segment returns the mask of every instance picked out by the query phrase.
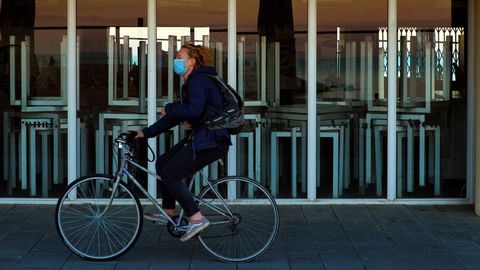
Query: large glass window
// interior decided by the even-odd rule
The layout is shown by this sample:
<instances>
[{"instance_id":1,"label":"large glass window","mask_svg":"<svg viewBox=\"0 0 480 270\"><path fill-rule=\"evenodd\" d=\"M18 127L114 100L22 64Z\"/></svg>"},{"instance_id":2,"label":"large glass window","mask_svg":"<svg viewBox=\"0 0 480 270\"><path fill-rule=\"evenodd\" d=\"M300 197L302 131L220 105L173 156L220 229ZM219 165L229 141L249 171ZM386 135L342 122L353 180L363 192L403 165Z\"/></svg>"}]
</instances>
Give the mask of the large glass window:
<instances>
[{"instance_id":1,"label":"large glass window","mask_svg":"<svg viewBox=\"0 0 480 270\"><path fill-rule=\"evenodd\" d=\"M273 195L280 198L305 198L307 182L306 167L306 134L307 118L306 95L306 70L307 8L306 1L294 0L272 1L268 0L237 1L238 83L237 88L246 101L246 114L249 124L238 137L238 156L240 173L256 179L269 188Z\"/></svg>"},{"instance_id":2,"label":"large glass window","mask_svg":"<svg viewBox=\"0 0 480 270\"><path fill-rule=\"evenodd\" d=\"M0 6L0 104L2 131L2 177L0 183L0 196L29 197L56 197L65 184L66 166L66 104L67 92L65 86L66 71L65 64L66 6L66 1L5 0L1 0Z\"/></svg>"},{"instance_id":3,"label":"large glass window","mask_svg":"<svg viewBox=\"0 0 480 270\"><path fill-rule=\"evenodd\" d=\"M80 154L87 163L80 171L115 173L118 167L118 157L112 146L113 139L121 132L140 129L147 126L147 58L150 53L155 55L157 62L157 112L165 103L177 100L182 79L173 73L173 60L181 46L186 43L203 44L211 48L215 59L215 66L222 77L226 78L227 32L227 1L195 1L191 2L157 1L157 32L156 51L148 52L147 1L133 1L125 0L120 2L98 1L78 1L78 19L80 74L80 112L85 128L86 139L94 142L95 147L90 149L81 149ZM157 153L163 153L185 136L182 127L177 127L159 136ZM144 145L138 154L140 164L147 166L148 149ZM216 177L220 169L216 163L204 169L211 177ZM145 173L137 171L135 176L146 188L147 182ZM198 176L195 180L194 191L198 191L203 182Z\"/></svg>"},{"instance_id":4,"label":"large glass window","mask_svg":"<svg viewBox=\"0 0 480 270\"><path fill-rule=\"evenodd\" d=\"M139 129L147 126L147 54L154 53L157 59L157 111L167 102L176 101L182 80L173 74L172 61L181 45L187 43L203 44L212 50L216 71L227 80L227 0L157 1L157 44L155 52L147 52L147 1L123 0L119 1L95 0L77 1L78 88L67 90L66 1L0 0L0 123L2 127L0 197L56 197L67 183L67 94L77 94L79 99L77 175L92 173L114 173L118 165L118 158L112 149L112 139L120 132ZM317 61L317 174L316 185L318 198L384 198L387 190L387 100L388 96L387 43L387 0L346 1L342 0L317 1L317 59L307 59L307 0L243 0L237 2L237 89L245 101L247 125L237 137L238 173L258 180L278 198L306 198L307 186L306 158L307 146L306 68L309 61ZM467 0L398 0L397 133L397 198L466 197L467 81L466 66ZM185 135L179 126L159 137L157 152L162 153ZM215 162L203 171L214 178L224 170ZM146 166L148 153L144 147L140 162ZM197 177L194 188L197 192L204 183ZM146 176L139 173L139 178L146 183Z\"/></svg>"},{"instance_id":5,"label":"large glass window","mask_svg":"<svg viewBox=\"0 0 480 270\"><path fill-rule=\"evenodd\" d=\"M466 47L467 41L467 0L412 1L408 0L398 2L398 61L398 77L397 166L397 196L401 198L424 197L466 197L467 105Z\"/></svg>"},{"instance_id":6,"label":"large glass window","mask_svg":"<svg viewBox=\"0 0 480 270\"><path fill-rule=\"evenodd\" d=\"M183 44L192 43L209 47L213 57L214 66L220 76L227 82L227 55L228 51L227 34L227 23L228 19L227 10L228 1L220 0L200 0L196 1L157 1L157 29L158 33L157 54L157 64L160 70L157 74L157 81L164 101L169 102L174 100L178 100L180 85L183 84L183 79L173 74L173 60ZM159 153L163 153L185 136L182 126L173 129L165 134L159 135ZM226 171L218 162L214 162L202 170L204 174L214 179L218 178L222 173ZM194 193L198 192L206 184L197 173L192 183Z\"/></svg>"},{"instance_id":7,"label":"large glass window","mask_svg":"<svg viewBox=\"0 0 480 270\"><path fill-rule=\"evenodd\" d=\"M359 198L386 197L386 178L376 177L375 166L377 160L384 161L382 154L373 155L373 150L381 148L386 151L381 139L373 136L369 118L376 112L371 111L369 105L377 96L377 88L386 89L380 82L384 75L384 55L379 49L381 38L379 30L387 27L387 0L347 1L318 1L317 6L317 118L317 198ZM386 116L386 111L380 112Z\"/></svg>"},{"instance_id":8,"label":"large glass window","mask_svg":"<svg viewBox=\"0 0 480 270\"><path fill-rule=\"evenodd\" d=\"M79 165L77 169L79 175L84 175L90 173L100 173L115 174L119 164L118 156L113 147L113 138L117 137L120 132L139 129L146 126L146 107L145 96L146 74L145 69L146 61L140 57L141 53L145 54L145 46L139 46L145 43L147 30L146 26L147 16L147 1L124 0L120 1L94 0L77 1L77 48L79 105L78 120L79 125L77 138L82 147L78 149ZM138 155L142 164L146 165L146 154ZM146 185L146 176L139 173L138 178Z\"/></svg>"}]
</instances>

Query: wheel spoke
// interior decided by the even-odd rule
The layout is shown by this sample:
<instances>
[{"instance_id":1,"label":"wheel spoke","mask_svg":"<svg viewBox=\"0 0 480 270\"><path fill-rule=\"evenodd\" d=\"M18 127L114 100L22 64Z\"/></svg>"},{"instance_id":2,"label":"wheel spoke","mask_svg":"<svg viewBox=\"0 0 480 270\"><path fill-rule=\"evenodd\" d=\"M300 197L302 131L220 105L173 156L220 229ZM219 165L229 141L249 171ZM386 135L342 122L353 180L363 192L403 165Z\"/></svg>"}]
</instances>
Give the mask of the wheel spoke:
<instances>
[{"instance_id":1,"label":"wheel spoke","mask_svg":"<svg viewBox=\"0 0 480 270\"><path fill-rule=\"evenodd\" d=\"M57 207L56 220L60 235L69 249L80 256L95 260L111 259L121 255L132 246L138 237L141 229L140 211L138 201L133 193L126 187L124 183L119 183L114 200L121 198L123 204L114 204L115 200L109 207L111 208L102 216L102 212L111 200L111 192L104 192L106 187L114 182L113 178L100 177L92 176L94 177L80 179L75 181L70 185L65 194L62 195ZM77 195L76 198L85 203L70 205L69 194L75 191ZM124 205L125 201L128 205Z\"/></svg>"},{"instance_id":2,"label":"wheel spoke","mask_svg":"<svg viewBox=\"0 0 480 270\"><path fill-rule=\"evenodd\" d=\"M211 224L199 237L200 243L205 250L217 258L224 261L236 262L249 261L263 254L271 245L277 233L279 221L278 218L278 209L275 202L265 189L260 186L255 180L239 177L228 177L217 181L213 185L213 189L223 192L213 193L210 186L200 194L199 200L204 201L207 196L209 203L200 204L200 211L210 220ZM265 204L258 206L246 206L234 204L229 204L229 201L225 201L224 207L232 214L231 220L225 221L219 219L215 206L212 202L218 199L216 194L225 195L230 182L232 186L236 186L238 191L237 198L246 199L248 194L249 189L255 190L255 197L265 200Z\"/></svg>"}]
</instances>

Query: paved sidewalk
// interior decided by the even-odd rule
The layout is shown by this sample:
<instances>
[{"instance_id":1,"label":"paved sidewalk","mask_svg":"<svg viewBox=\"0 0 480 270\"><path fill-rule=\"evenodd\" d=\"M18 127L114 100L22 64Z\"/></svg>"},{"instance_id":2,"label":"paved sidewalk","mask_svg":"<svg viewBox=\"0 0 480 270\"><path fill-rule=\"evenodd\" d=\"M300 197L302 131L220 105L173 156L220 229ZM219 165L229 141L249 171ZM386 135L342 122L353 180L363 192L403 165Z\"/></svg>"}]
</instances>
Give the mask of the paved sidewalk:
<instances>
[{"instance_id":1,"label":"paved sidewalk","mask_svg":"<svg viewBox=\"0 0 480 270\"><path fill-rule=\"evenodd\" d=\"M207 255L195 240L183 243L168 235L164 227L145 222L141 237L132 250L118 260L109 262L90 262L82 260L68 252L57 236L54 223L54 206L0 205L0 269L85 269L89 270L104 269L245 269L346 269L350 270L359 269L480 269L480 217L475 216L471 206L282 206L280 232L275 243L270 250L256 261L245 264L229 264L216 261Z\"/></svg>"}]
</instances>

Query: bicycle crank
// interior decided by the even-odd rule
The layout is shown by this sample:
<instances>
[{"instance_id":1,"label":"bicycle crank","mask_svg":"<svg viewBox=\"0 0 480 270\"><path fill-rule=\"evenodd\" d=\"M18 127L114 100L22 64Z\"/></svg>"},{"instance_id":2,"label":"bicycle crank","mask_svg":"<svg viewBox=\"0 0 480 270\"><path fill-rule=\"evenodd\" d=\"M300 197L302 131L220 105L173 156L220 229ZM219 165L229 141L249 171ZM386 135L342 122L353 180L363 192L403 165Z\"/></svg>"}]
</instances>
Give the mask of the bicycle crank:
<instances>
[{"instance_id":1,"label":"bicycle crank","mask_svg":"<svg viewBox=\"0 0 480 270\"><path fill-rule=\"evenodd\" d=\"M180 222L178 222L179 216L177 215L172 218L175 223L176 224L173 224L169 222L167 225L167 230L169 234L176 238L180 238L185 232L182 228L183 228L188 225L188 220L184 215L182 218Z\"/></svg>"}]
</instances>

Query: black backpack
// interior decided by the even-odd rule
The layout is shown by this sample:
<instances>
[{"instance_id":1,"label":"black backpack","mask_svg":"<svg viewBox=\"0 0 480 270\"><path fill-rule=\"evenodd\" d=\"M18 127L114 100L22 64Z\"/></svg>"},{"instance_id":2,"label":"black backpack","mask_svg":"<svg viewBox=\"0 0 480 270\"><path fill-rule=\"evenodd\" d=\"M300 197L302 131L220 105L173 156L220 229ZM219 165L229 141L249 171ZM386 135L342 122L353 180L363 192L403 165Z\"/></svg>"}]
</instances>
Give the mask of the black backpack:
<instances>
[{"instance_id":1,"label":"black backpack","mask_svg":"<svg viewBox=\"0 0 480 270\"><path fill-rule=\"evenodd\" d=\"M207 119L205 122L205 126L209 129L214 130L223 129L227 129L230 135L235 135L239 134L242 128L245 123L244 119L243 110L244 105L242 100L237 91L227 84L217 75L207 74L215 83L218 87L224 99L224 107L215 118L211 120Z\"/></svg>"}]
</instances>

